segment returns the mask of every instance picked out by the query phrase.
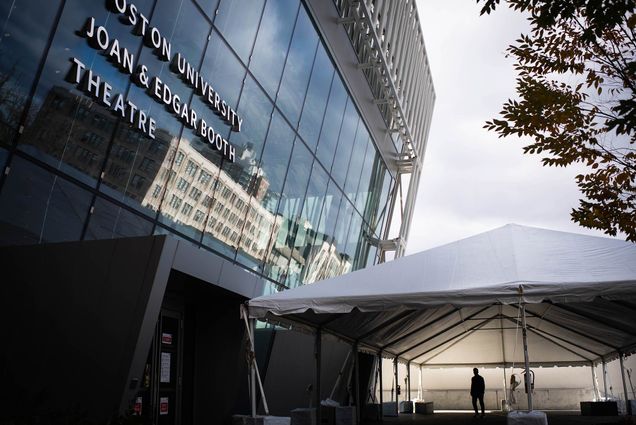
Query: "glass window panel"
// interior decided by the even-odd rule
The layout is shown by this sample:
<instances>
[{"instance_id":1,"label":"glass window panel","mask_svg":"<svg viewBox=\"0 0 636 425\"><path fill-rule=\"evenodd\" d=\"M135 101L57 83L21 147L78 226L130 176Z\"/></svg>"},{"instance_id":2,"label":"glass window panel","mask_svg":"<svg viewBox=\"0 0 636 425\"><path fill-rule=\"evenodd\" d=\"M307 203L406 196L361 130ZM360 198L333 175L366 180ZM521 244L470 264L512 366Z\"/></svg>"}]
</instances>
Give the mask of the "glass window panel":
<instances>
[{"instance_id":1,"label":"glass window panel","mask_svg":"<svg viewBox=\"0 0 636 425\"><path fill-rule=\"evenodd\" d=\"M276 102L279 107L295 128L297 126L304 100L311 71L318 41L318 36L304 8L300 8L292 41L287 58L279 92Z\"/></svg>"},{"instance_id":2,"label":"glass window panel","mask_svg":"<svg viewBox=\"0 0 636 425\"><path fill-rule=\"evenodd\" d=\"M251 77L247 76L239 103L238 111L239 115L243 118L243 122L241 131L232 133L229 140L237 149L237 158L240 158L242 154L254 155L255 159L259 159L273 109L273 105Z\"/></svg>"},{"instance_id":3,"label":"glass window panel","mask_svg":"<svg viewBox=\"0 0 636 425\"><path fill-rule=\"evenodd\" d=\"M373 189L376 184L381 185L381 180L378 184L377 178L372 181L371 178L373 173L375 160L381 161L373 143L369 137L364 143L366 146L366 151L364 157L361 174L359 180L358 188L354 188L353 185L349 186L349 178L347 181L347 189L353 191L357 190L357 193L355 197L355 205L358 211L363 213L364 211L369 194Z\"/></svg>"},{"instance_id":4,"label":"glass window panel","mask_svg":"<svg viewBox=\"0 0 636 425\"><path fill-rule=\"evenodd\" d=\"M350 225L351 224L352 216L354 213L354 209L351 203L345 198L343 198L336 224L335 232L334 234L338 251L344 252Z\"/></svg>"},{"instance_id":5,"label":"glass window panel","mask_svg":"<svg viewBox=\"0 0 636 425\"><path fill-rule=\"evenodd\" d=\"M222 99L226 101L241 116L241 112L237 110L237 106L241 89L246 72L243 66L240 62L231 52L228 46L220 37L217 32L213 31L207 49L201 69L201 73L205 80L209 82ZM221 131L220 127L217 131Z\"/></svg>"},{"instance_id":6,"label":"glass window panel","mask_svg":"<svg viewBox=\"0 0 636 425\"><path fill-rule=\"evenodd\" d=\"M290 269L288 276L287 285L291 287L297 286L303 282L311 262L317 255L316 240L318 240L318 251L322 244L325 235L317 233L323 204L325 191L329 181L328 176L320 164L316 161L314 161L305 199L301 213L293 243L294 251L298 256L298 266Z\"/></svg>"},{"instance_id":7,"label":"glass window panel","mask_svg":"<svg viewBox=\"0 0 636 425\"><path fill-rule=\"evenodd\" d=\"M264 93L251 77L247 77L240 99L238 110L244 120L241 132L230 134L230 142L236 149L236 162L225 161L218 179L217 190L207 224L203 241L206 245L233 259L239 246L242 232L254 230L255 236L243 242L249 254L264 257L271 229L275 224L274 216L263 207L260 202L266 194L267 188L258 165L268 128L273 106ZM249 261L249 267L253 265L254 261Z\"/></svg>"},{"instance_id":8,"label":"glass window panel","mask_svg":"<svg viewBox=\"0 0 636 425\"><path fill-rule=\"evenodd\" d=\"M283 189L283 185L284 181L290 161L290 155L292 150L294 137L293 131L287 124L279 113L275 111L270 127L259 170L261 174L262 186L265 191L263 196L256 196L260 198L260 202L269 212L275 212Z\"/></svg>"},{"instance_id":9,"label":"glass window panel","mask_svg":"<svg viewBox=\"0 0 636 425\"><path fill-rule=\"evenodd\" d=\"M370 267L377 263L377 259L378 250L376 246L369 245L366 263L365 267Z\"/></svg>"},{"instance_id":10,"label":"glass window panel","mask_svg":"<svg viewBox=\"0 0 636 425\"><path fill-rule=\"evenodd\" d=\"M246 210L243 216L245 222L241 237L237 260L243 264L253 269L259 269L271 251L271 238L272 232L277 232L282 220L276 213L286 174L294 139L294 133L279 113L275 111L268 133L263 155L255 173L251 176L252 182L250 192L249 212Z\"/></svg>"},{"instance_id":11,"label":"glass window panel","mask_svg":"<svg viewBox=\"0 0 636 425\"><path fill-rule=\"evenodd\" d=\"M248 61L259 24L264 3L264 0L222 0L219 7L219 11L214 22L215 26L223 35L244 63L248 63Z\"/></svg>"},{"instance_id":12,"label":"glass window panel","mask_svg":"<svg viewBox=\"0 0 636 425\"><path fill-rule=\"evenodd\" d=\"M157 121L156 139L152 140L126 126L119 126L104 171L103 183L100 187L101 191L151 216L156 214L165 195L169 194L171 188L179 179L172 167L172 162L176 156L182 125L173 112L151 98L144 89L132 85L127 98ZM169 0L160 0L157 4L152 25L156 25L161 31L171 35L172 51L181 53L191 65L196 67L200 63L206 41L205 37L191 37L190 31L199 34L207 34L211 27L192 2L185 2L180 6ZM148 67L148 75L158 77L170 90L173 97L178 96L181 105L189 102L192 91L177 75L171 72L167 63L159 61L150 48L144 47L138 61ZM195 103L195 110L202 111L204 107ZM159 192L155 193L159 186Z\"/></svg>"},{"instance_id":13,"label":"glass window panel","mask_svg":"<svg viewBox=\"0 0 636 425\"><path fill-rule=\"evenodd\" d=\"M0 225L2 229L0 239L4 245L17 245L75 240L79 240L90 205L91 196L88 192L69 182L48 172L41 168L19 157L14 157L11 166L11 171L3 185L0 195Z\"/></svg>"},{"instance_id":14,"label":"glass window panel","mask_svg":"<svg viewBox=\"0 0 636 425\"><path fill-rule=\"evenodd\" d=\"M84 239L105 239L151 235L152 230L152 223L146 219L125 209L103 199L98 197L94 205L94 210L90 217L90 219Z\"/></svg>"},{"instance_id":15,"label":"glass window panel","mask_svg":"<svg viewBox=\"0 0 636 425\"><path fill-rule=\"evenodd\" d=\"M344 187L344 192L355 205L357 195L357 190L361 180L362 169L367 158L366 154L369 144L369 135L361 119L360 122L353 147L348 169L346 181Z\"/></svg>"},{"instance_id":16,"label":"glass window panel","mask_svg":"<svg viewBox=\"0 0 636 425\"><path fill-rule=\"evenodd\" d=\"M275 98L285 61L299 6L298 0L288 0L284 1L277 0L267 2L264 10L255 44L254 51L250 63L250 68L257 79L271 97Z\"/></svg>"},{"instance_id":17,"label":"glass window panel","mask_svg":"<svg viewBox=\"0 0 636 425\"><path fill-rule=\"evenodd\" d=\"M348 96L337 73L334 77L331 87L328 104L323 121L321 132L317 149L317 156L326 169L330 170L335 152L341 125Z\"/></svg>"},{"instance_id":18,"label":"glass window panel","mask_svg":"<svg viewBox=\"0 0 636 425\"><path fill-rule=\"evenodd\" d=\"M298 131L312 151L315 151L325 110L327 103L329 91L334 74L334 69L330 59L321 42L319 43L306 96Z\"/></svg>"},{"instance_id":19,"label":"glass window panel","mask_svg":"<svg viewBox=\"0 0 636 425\"><path fill-rule=\"evenodd\" d=\"M214 181L219 176L222 159L222 153L213 148L209 143L198 135L195 130L185 127L182 132L178 146L172 161L167 161L165 169L170 171L169 181L162 181L161 177L153 186L152 191L165 185L165 194L154 199L163 199L159 221L168 227L172 228L198 241L205 229L207 215L214 197ZM194 97L190 105L209 125L210 119L214 114L199 97ZM229 126L225 123L220 123L223 127L218 129L229 131Z\"/></svg>"},{"instance_id":20,"label":"glass window panel","mask_svg":"<svg viewBox=\"0 0 636 425\"><path fill-rule=\"evenodd\" d=\"M116 94L125 93L130 81L129 75L123 73L101 52L90 47L87 39L76 34L85 26L88 16L95 17L95 25L102 25L107 29L110 40L115 38L135 56L141 43L141 38L131 34L130 27L118 21L107 10L103 2L86 2L78 0L71 0L66 3L35 93L23 135L20 139L20 149L92 186L96 185L115 126L116 118L108 108L100 106L76 87L64 79L72 69L70 58L75 57L112 87L113 99ZM147 12L150 1L139 1L140 11Z\"/></svg>"},{"instance_id":21,"label":"glass window panel","mask_svg":"<svg viewBox=\"0 0 636 425\"><path fill-rule=\"evenodd\" d=\"M320 219L320 223L317 231L324 235L324 239L333 239L335 235L335 228L339 210L342 199L342 194L333 181L330 179L326 192Z\"/></svg>"},{"instance_id":22,"label":"glass window panel","mask_svg":"<svg viewBox=\"0 0 636 425\"><path fill-rule=\"evenodd\" d=\"M293 244L304 199L312 165L313 157L302 142L296 140L292 154L281 200L278 209L279 220L278 231L272 235L272 249L265 268L265 274L269 277L283 283L287 278L290 257L296 255L295 263L291 265L297 264L297 253L293 253Z\"/></svg>"},{"instance_id":23,"label":"glass window panel","mask_svg":"<svg viewBox=\"0 0 636 425\"><path fill-rule=\"evenodd\" d=\"M351 261L353 270L356 270L360 268L360 263L362 260L362 268L366 261L366 253L363 253L365 239L364 236L364 224L360 215L357 212L353 212L349 227L349 231L344 251Z\"/></svg>"},{"instance_id":24,"label":"glass window panel","mask_svg":"<svg viewBox=\"0 0 636 425\"><path fill-rule=\"evenodd\" d=\"M349 98L339 136L338 144L331 172L332 177L343 189L348 168L359 122L357 111L351 98Z\"/></svg>"},{"instance_id":25,"label":"glass window panel","mask_svg":"<svg viewBox=\"0 0 636 425\"><path fill-rule=\"evenodd\" d=\"M0 34L0 146L7 146L11 143L17 129L42 55L60 3L59 1L22 0L0 2L0 19L2 23L2 30Z\"/></svg>"},{"instance_id":26,"label":"glass window panel","mask_svg":"<svg viewBox=\"0 0 636 425\"><path fill-rule=\"evenodd\" d=\"M221 170L216 184L216 189L212 196L212 199L203 239L203 243L216 251L229 258L234 258L238 246L239 238L244 226L244 220L245 214L249 209L250 196L236 180L224 170Z\"/></svg>"}]
</instances>

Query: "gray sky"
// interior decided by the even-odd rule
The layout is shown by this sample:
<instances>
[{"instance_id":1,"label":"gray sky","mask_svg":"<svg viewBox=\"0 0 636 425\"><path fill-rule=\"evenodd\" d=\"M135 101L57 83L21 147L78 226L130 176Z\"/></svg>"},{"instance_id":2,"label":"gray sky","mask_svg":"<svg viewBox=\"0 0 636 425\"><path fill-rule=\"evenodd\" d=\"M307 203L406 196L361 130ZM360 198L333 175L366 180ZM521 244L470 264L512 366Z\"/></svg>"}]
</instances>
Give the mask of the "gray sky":
<instances>
[{"instance_id":1,"label":"gray sky","mask_svg":"<svg viewBox=\"0 0 636 425\"><path fill-rule=\"evenodd\" d=\"M579 193L573 178L582 169L542 167L539 155L525 155L522 151L523 141L519 139L498 139L496 134L483 129L484 122L496 116L505 100L515 96L515 75L512 59L505 58L505 50L528 26L521 15L501 5L494 14L479 17L480 6L473 0L418 0L419 13L436 92L436 101L415 211L408 243L407 255L511 223L603 236L601 232L585 229L570 221L570 210L578 205Z\"/></svg>"}]
</instances>

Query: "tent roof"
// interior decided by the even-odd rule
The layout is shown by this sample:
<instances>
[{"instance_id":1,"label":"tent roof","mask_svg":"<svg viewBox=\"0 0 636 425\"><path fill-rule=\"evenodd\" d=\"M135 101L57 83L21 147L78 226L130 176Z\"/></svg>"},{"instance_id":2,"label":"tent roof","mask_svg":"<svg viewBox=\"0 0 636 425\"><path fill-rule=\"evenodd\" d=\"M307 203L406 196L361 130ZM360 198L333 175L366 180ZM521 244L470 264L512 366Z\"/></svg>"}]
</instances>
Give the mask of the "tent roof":
<instances>
[{"instance_id":1,"label":"tent roof","mask_svg":"<svg viewBox=\"0 0 636 425\"><path fill-rule=\"evenodd\" d=\"M614 356L619 352L631 351L636 343L636 245L624 241L514 225L507 226L389 262L310 285L253 299L249 302L250 316L308 324L374 349L425 365L457 365L466 363L495 364L518 362L522 357L517 329L519 303L527 303L529 336L540 349L530 358L534 364L580 364ZM465 353L479 353L468 360Z\"/></svg>"}]
</instances>

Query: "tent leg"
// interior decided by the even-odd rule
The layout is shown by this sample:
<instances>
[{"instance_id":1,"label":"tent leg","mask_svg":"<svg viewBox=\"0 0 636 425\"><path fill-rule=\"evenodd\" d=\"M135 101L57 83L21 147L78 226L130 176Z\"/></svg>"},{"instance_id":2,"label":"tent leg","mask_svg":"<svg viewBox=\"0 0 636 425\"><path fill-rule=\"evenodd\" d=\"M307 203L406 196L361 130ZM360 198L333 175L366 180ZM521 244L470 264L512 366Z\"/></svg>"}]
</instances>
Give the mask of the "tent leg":
<instances>
[{"instance_id":1,"label":"tent leg","mask_svg":"<svg viewBox=\"0 0 636 425\"><path fill-rule=\"evenodd\" d=\"M394 377L396 385L396 390L395 394L396 394L395 400L396 404L396 409L395 413L399 416L399 393L398 389L399 385L398 362L398 357L394 357Z\"/></svg>"},{"instance_id":2,"label":"tent leg","mask_svg":"<svg viewBox=\"0 0 636 425\"><path fill-rule=\"evenodd\" d=\"M251 386L250 390L251 396L251 409L252 417L255 418L257 413L256 390L256 366L254 361L251 361L250 380ZM249 331L251 336L251 341L254 341L255 331L255 319L251 319ZM253 342L251 348L253 354L254 352L254 347Z\"/></svg>"},{"instance_id":3,"label":"tent leg","mask_svg":"<svg viewBox=\"0 0 636 425\"><path fill-rule=\"evenodd\" d=\"M410 362L411 361L407 362L407 391L408 401L410 401L412 400L411 395L411 377Z\"/></svg>"},{"instance_id":4,"label":"tent leg","mask_svg":"<svg viewBox=\"0 0 636 425\"><path fill-rule=\"evenodd\" d=\"M508 399L508 392L507 383L506 366L505 361L503 365L503 370L504 398L506 401L507 403ZM502 411L504 408L503 403L502 405Z\"/></svg>"},{"instance_id":5,"label":"tent leg","mask_svg":"<svg viewBox=\"0 0 636 425\"><path fill-rule=\"evenodd\" d=\"M591 362L591 370L593 387L594 399L594 401L597 401L599 397L599 392L597 386L597 382L595 368L594 362Z\"/></svg>"},{"instance_id":6,"label":"tent leg","mask_svg":"<svg viewBox=\"0 0 636 425\"><path fill-rule=\"evenodd\" d=\"M419 369L419 383L418 396L418 400L423 400L423 395L422 376L422 367L420 364Z\"/></svg>"},{"instance_id":7,"label":"tent leg","mask_svg":"<svg viewBox=\"0 0 636 425\"><path fill-rule=\"evenodd\" d=\"M528 410L531 411L533 410L533 404L531 382L530 370L529 363L529 358L527 342L527 332L526 317L525 304L521 304L522 314L522 331L524 354L525 376L525 385L527 394L528 404Z\"/></svg>"},{"instance_id":8,"label":"tent leg","mask_svg":"<svg viewBox=\"0 0 636 425\"><path fill-rule=\"evenodd\" d=\"M359 363L358 346L357 341L354 346L355 375L355 389L354 393L356 410L356 424L360 424L360 417L362 402L360 395L359 367Z\"/></svg>"},{"instance_id":9,"label":"tent leg","mask_svg":"<svg viewBox=\"0 0 636 425\"><path fill-rule=\"evenodd\" d=\"M604 359L602 361L603 385L604 385L604 395L606 401L608 399L607 386L607 376L606 363Z\"/></svg>"},{"instance_id":10,"label":"tent leg","mask_svg":"<svg viewBox=\"0 0 636 425\"><path fill-rule=\"evenodd\" d=\"M629 402L629 397L626 383L624 365L623 358L624 354L619 352L619 358L621 373L622 382L623 386L626 406L626 410L625 410L627 415L631 415L632 414Z\"/></svg>"},{"instance_id":11,"label":"tent leg","mask_svg":"<svg viewBox=\"0 0 636 425\"><path fill-rule=\"evenodd\" d=\"M382 352L378 352L379 372L379 384L380 392L379 390L380 412L380 419L383 423L383 416L384 418L383 411L383 378L382 373L383 375L382 365L383 361Z\"/></svg>"},{"instance_id":12,"label":"tent leg","mask_svg":"<svg viewBox=\"0 0 636 425\"><path fill-rule=\"evenodd\" d=\"M320 401L321 395L321 365L322 343L322 331L319 326L316 331L315 346L315 360L316 364L315 371L316 369L315 384L315 392L314 396L316 413L316 423L319 424L321 423L321 406Z\"/></svg>"}]
</instances>

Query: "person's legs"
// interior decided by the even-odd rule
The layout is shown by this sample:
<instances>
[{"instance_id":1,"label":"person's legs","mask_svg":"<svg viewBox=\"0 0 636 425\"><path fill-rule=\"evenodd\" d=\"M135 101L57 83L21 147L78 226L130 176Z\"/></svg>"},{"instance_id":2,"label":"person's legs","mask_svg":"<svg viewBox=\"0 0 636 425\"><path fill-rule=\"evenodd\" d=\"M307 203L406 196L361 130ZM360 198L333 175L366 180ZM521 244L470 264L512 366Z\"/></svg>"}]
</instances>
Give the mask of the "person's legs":
<instances>
[{"instance_id":1,"label":"person's legs","mask_svg":"<svg viewBox=\"0 0 636 425\"><path fill-rule=\"evenodd\" d=\"M478 397L476 396L472 396L472 403L475 413L475 415L478 415L478 411L477 402Z\"/></svg>"},{"instance_id":2,"label":"person's legs","mask_svg":"<svg viewBox=\"0 0 636 425\"><path fill-rule=\"evenodd\" d=\"M484 400L484 395L480 395L479 398L479 403L481 407L482 415L482 416L485 415ZM477 412L476 406L475 404L475 409Z\"/></svg>"}]
</instances>

